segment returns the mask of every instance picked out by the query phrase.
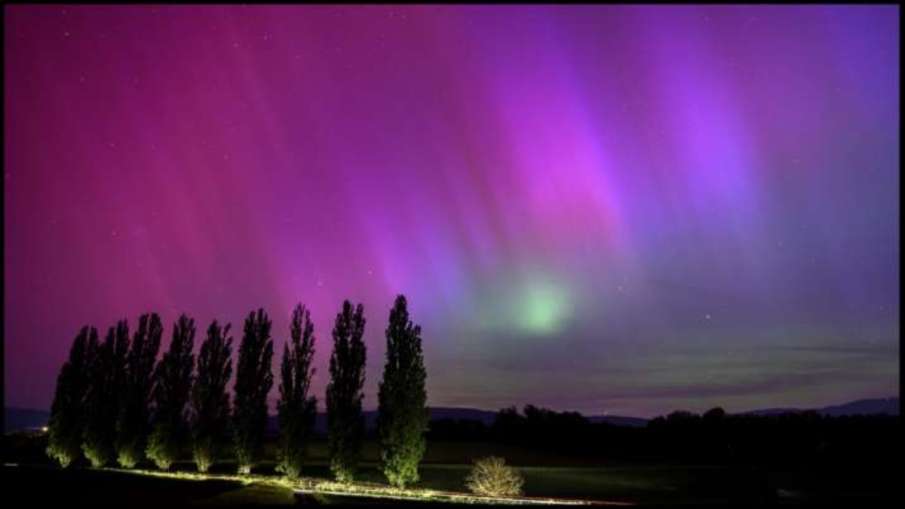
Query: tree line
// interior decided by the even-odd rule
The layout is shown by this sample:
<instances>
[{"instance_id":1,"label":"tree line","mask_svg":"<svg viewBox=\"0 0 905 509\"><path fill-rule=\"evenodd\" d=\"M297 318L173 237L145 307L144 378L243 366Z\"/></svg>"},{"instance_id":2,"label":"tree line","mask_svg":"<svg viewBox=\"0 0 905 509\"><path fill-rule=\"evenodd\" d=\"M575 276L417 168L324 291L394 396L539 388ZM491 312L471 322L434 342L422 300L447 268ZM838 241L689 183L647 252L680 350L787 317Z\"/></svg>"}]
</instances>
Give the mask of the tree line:
<instances>
[{"instance_id":1,"label":"tree line","mask_svg":"<svg viewBox=\"0 0 905 509\"><path fill-rule=\"evenodd\" d=\"M598 459L637 461L664 461L732 465L854 464L875 459L900 448L899 415L826 416L811 410L770 415L730 414L717 406L701 414L677 411L649 420L644 426L626 426L594 421L576 412L562 412L526 405L520 413L515 407L501 409L490 423L465 419L443 419L432 421L427 437L429 441L505 444L547 453L549 458L565 457L592 461Z\"/></svg>"},{"instance_id":2,"label":"tree line","mask_svg":"<svg viewBox=\"0 0 905 509\"><path fill-rule=\"evenodd\" d=\"M183 313L173 325L170 345L158 361L163 327L158 313L142 314L131 337L126 319L109 328L102 342L94 326L82 326L59 373L48 428L47 454L65 468L83 455L96 468L115 464L130 469L148 458L161 470L168 470L186 445L190 445L197 469L205 473L217 459L232 452L240 473L249 473L260 460L268 414L267 397L273 386L272 360L274 351L270 318L262 308L246 316L235 367L232 360L233 342L230 324L210 323L196 358L194 351L195 321ZM378 389L378 431L380 439L382 471L391 484L400 487L419 481L418 466L424 454L428 419L426 381L420 327L410 320L405 296L396 296L385 332L387 348L383 376ZM366 323L363 306L346 301L334 321L326 400L330 468L337 481L354 480L360 459L364 432L362 404L367 350L363 338ZM299 303L293 311L280 367L277 409L279 430L277 470L293 480L301 475L316 415L317 399L311 388L316 337L308 308ZM228 387L235 374L231 400Z\"/></svg>"}]
</instances>

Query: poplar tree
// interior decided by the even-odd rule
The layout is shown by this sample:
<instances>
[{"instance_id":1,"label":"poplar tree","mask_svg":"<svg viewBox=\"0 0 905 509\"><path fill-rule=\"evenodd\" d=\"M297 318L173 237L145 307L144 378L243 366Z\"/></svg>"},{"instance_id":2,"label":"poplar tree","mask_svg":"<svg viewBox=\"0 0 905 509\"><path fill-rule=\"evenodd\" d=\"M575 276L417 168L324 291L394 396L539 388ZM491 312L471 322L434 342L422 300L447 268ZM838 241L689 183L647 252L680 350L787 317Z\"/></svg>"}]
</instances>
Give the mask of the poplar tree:
<instances>
[{"instance_id":1,"label":"poplar tree","mask_svg":"<svg viewBox=\"0 0 905 509\"><path fill-rule=\"evenodd\" d=\"M226 440L230 416L230 404L227 386L232 375L232 363L231 358L232 338L229 334L231 324L221 327L215 319L207 329L207 336L200 349L197 366L197 375L191 394L193 455L198 470L206 473L221 451Z\"/></svg>"},{"instance_id":2,"label":"poplar tree","mask_svg":"<svg viewBox=\"0 0 905 509\"><path fill-rule=\"evenodd\" d=\"M336 479L343 482L353 480L360 457L364 430L364 419L362 411L363 388L365 373L366 348L362 340L365 324L362 305L358 304L354 309L347 299L341 311L336 317L333 332L333 350L330 361L330 370L331 380L327 386L326 399L328 426L328 445L331 469Z\"/></svg>"},{"instance_id":3,"label":"poplar tree","mask_svg":"<svg viewBox=\"0 0 905 509\"><path fill-rule=\"evenodd\" d=\"M378 428L381 450L382 470L390 484L401 488L419 480L418 466L424 454L426 444L425 439L429 418L425 385L426 377L420 336L421 328L410 321L405 296L398 295L389 316L389 324L386 330L386 361L382 380L379 386Z\"/></svg>"},{"instance_id":4,"label":"poplar tree","mask_svg":"<svg viewBox=\"0 0 905 509\"><path fill-rule=\"evenodd\" d=\"M147 455L161 470L167 470L178 457L188 433L186 409L192 385L194 362L193 348L196 331L194 321L183 314L174 325L171 342L169 348L157 365L154 376L155 382L153 393L155 407L153 429L148 440Z\"/></svg>"},{"instance_id":5,"label":"poplar tree","mask_svg":"<svg viewBox=\"0 0 905 509\"><path fill-rule=\"evenodd\" d=\"M120 392L125 379L126 359L129 347L128 326L126 320L120 320L116 326L109 328L104 343L98 346L86 391L85 410L86 414L82 448L85 455L95 468L106 466L114 461L116 454L114 441L116 434L116 422L121 397Z\"/></svg>"},{"instance_id":6,"label":"poplar tree","mask_svg":"<svg viewBox=\"0 0 905 509\"><path fill-rule=\"evenodd\" d=\"M293 311L290 327L291 348L288 341L284 346L281 368L280 399L278 403L278 411L280 435L277 470L282 472L291 479L295 479L299 476L305 459L307 442L314 425L316 414L316 398L309 395L312 376L315 370L311 366L314 353L314 330L309 311L299 303Z\"/></svg>"},{"instance_id":7,"label":"poplar tree","mask_svg":"<svg viewBox=\"0 0 905 509\"><path fill-rule=\"evenodd\" d=\"M240 346L236 372L236 379L233 409L233 421L234 443L238 464L239 473L246 474L250 473L258 459L267 422L268 412L267 397L273 383L271 368L273 352L273 343L270 336L271 321L262 308L256 312L251 312L245 321L243 337Z\"/></svg>"},{"instance_id":8,"label":"poplar tree","mask_svg":"<svg viewBox=\"0 0 905 509\"><path fill-rule=\"evenodd\" d=\"M116 428L117 434L116 441L117 461L122 467L131 468L143 460L150 424L150 399L153 382L152 377L163 331L160 317L155 313L141 315L126 358L126 373Z\"/></svg>"},{"instance_id":9,"label":"poplar tree","mask_svg":"<svg viewBox=\"0 0 905 509\"><path fill-rule=\"evenodd\" d=\"M88 386L88 376L93 360L89 357L97 351L97 331L94 327L84 326L76 336L71 347L68 359L62 366L57 378L55 393L48 425L48 444L46 450L47 454L65 468L80 456L85 415L84 409L85 393Z\"/></svg>"}]
</instances>

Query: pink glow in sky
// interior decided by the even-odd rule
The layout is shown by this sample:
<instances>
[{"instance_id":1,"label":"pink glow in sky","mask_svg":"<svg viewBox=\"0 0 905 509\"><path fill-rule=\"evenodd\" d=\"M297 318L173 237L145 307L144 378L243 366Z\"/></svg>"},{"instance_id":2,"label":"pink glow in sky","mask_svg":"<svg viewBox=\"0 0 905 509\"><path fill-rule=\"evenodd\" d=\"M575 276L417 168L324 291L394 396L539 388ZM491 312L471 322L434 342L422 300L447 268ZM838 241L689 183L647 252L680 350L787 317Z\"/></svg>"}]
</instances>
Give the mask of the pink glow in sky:
<instances>
[{"instance_id":1,"label":"pink glow in sky","mask_svg":"<svg viewBox=\"0 0 905 509\"><path fill-rule=\"evenodd\" d=\"M406 293L414 320L423 326L430 405L493 408L527 403L586 412L649 416L679 408L743 410L760 406L813 406L897 394L899 322L899 12L894 6L682 6L342 6L17 6L5 8L5 381L7 406L49 408L56 372L80 326L89 323L104 331L117 320L157 310L166 322L165 347L175 317L186 311L203 331L212 319L231 323L237 332L247 312L262 305L273 317L276 353L287 338L290 311L299 300L312 310L317 340L315 390L325 387L332 320L345 298L365 303L368 358L365 406L374 406L389 308L396 293Z\"/></svg>"}]
</instances>

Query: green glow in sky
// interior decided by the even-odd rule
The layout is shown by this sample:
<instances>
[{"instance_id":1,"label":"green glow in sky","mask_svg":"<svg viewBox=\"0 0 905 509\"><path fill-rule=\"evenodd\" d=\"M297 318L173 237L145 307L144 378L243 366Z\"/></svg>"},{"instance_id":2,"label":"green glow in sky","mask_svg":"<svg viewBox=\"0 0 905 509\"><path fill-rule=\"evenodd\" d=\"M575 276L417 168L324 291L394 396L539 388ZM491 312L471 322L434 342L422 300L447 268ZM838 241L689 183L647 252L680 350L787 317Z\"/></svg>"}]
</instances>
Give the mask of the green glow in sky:
<instances>
[{"instance_id":1,"label":"green glow in sky","mask_svg":"<svg viewBox=\"0 0 905 509\"><path fill-rule=\"evenodd\" d=\"M549 334L557 331L562 326L564 321L570 314L571 308L568 294L564 288L545 280L531 280L526 283L515 298L514 315L514 322L519 329L529 332L541 334Z\"/></svg>"},{"instance_id":2,"label":"green glow in sky","mask_svg":"<svg viewBox=\"0 0 905 509\"><path fill-rule=\"evenodd\" d=\"M490 286L486 288L478 307L478 323L481 328L511 335L538 336L552 336L561 331L574 314L573 303L573 294L569 285L552 275L535 270L523 270L518 273L503 275Z\"/></svg>"}]
</instances>

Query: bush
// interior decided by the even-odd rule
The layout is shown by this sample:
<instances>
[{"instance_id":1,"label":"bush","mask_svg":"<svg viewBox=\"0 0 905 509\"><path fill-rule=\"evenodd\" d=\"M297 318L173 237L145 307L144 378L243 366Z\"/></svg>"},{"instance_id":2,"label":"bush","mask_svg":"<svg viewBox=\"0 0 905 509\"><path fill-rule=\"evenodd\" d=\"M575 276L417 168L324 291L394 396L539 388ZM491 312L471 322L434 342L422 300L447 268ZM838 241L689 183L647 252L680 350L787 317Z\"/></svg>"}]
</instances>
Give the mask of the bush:
<instances>
[{"instance_id":1,"label":"bush","mask_svg":"<svg viewBox=\"0 0 905 509\"><path fill-rule=\"evenodd\" d=\"M478 495L495 496L518 496L522 494L523 479L519 472L514 468L506 465L504 458L494 457L488 457L476 461L471 472L466 479L466 485L470 491Z\"/></svg>"}]
</instances>

